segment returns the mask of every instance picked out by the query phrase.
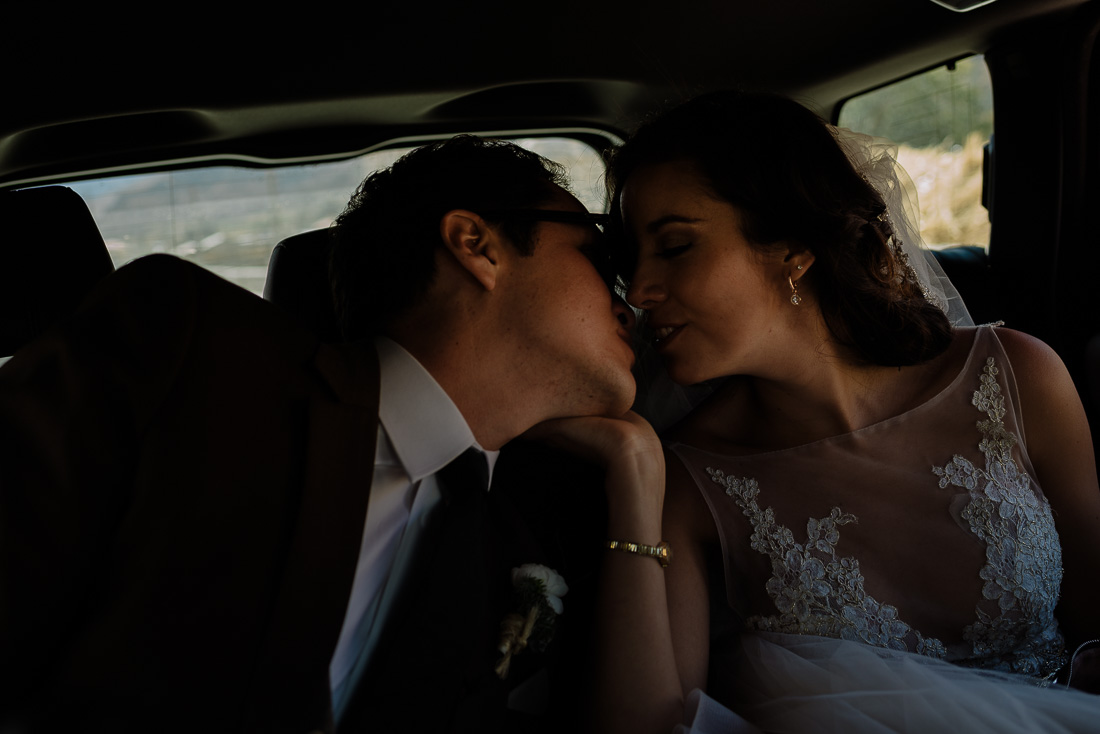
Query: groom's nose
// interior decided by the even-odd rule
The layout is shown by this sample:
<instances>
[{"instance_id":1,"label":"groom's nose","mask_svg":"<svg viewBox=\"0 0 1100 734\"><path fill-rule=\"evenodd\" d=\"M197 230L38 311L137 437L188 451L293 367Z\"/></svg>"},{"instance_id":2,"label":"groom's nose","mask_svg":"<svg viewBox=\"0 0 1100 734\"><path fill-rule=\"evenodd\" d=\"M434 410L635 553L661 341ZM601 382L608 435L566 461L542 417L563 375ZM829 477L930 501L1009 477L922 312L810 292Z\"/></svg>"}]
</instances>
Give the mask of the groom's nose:
<instances>
[{"instance_id":1,"label":"groom's nose","mask_svg":"<svg viewBox=\"0 0 1100 734\"><path fill-rule=\"evenodd\" d=\"M625 300L618 295L613 293L612 296L612 309L613 313L617 319L628 331L634 329L636 322L636 317L632 308L627 304Z\"/></svg>"}]
</instances>

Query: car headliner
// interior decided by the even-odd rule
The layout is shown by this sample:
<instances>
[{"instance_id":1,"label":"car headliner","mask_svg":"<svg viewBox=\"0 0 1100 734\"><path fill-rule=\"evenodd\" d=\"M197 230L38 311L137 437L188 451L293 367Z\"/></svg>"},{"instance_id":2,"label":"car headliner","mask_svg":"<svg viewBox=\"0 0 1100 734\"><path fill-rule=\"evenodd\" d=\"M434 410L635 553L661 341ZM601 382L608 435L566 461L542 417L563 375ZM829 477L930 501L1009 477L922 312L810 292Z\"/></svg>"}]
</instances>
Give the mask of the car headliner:
<instances>
[{"instance_id":1,"label":"car headliner","mask_svg":"<svg viewBox=\"0 0 1100 734\"><path fill-rule=\"evenodd\" d=\"M847 95L985 48L1005 36L1030 32L1039 16L1064 17L1085 0L1001 0L965 13L955 13L928 0L711 0L685 3L599 1L552 4L452 3L446 9L411 3L336 12L315 5L279 19L172 17L156 21L69 17L61 30L36 15L54 10L21 9L9 28L15 37L6 50L8 72L0 124L0 188L75 174L223 159L259 164L362 151L397 136L556 127L595 127L619 133L629 131L646 111L708 89L735 86L786 92L828 114Z\"/></svg>"}]
</instances>

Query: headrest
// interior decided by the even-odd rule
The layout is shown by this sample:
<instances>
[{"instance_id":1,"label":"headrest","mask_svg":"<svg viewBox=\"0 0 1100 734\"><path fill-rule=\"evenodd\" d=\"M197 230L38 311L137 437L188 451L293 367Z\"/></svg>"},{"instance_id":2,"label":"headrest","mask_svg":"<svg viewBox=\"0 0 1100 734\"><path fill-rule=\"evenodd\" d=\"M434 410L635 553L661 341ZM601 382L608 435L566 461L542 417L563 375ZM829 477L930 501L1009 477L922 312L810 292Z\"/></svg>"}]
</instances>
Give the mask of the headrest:
<instances>
[{"instance_id":1,"label":"headrest","mask_svg":"<svg viewBox=\"0 0 1100 734\"><path fill-rule=\"evenodd\" d=\"M0 191L0 356L9 356L62 318L72 313L98 282L115 269L102 237L84 201L71 188L55 187Z\"/></svg>"},{"instance_id":2,"label":"headrest","mask_svg":"<svg viewBox=\"0 0 1100 734\"><path fill-rule=\"evenodd\" d=\"M932 249L931 251L945 271L951 276L950 268L980 270L988 267L988 257L986 249L978 245L958 245L939 249Z\"/></svg>"},{"instance_id":3,"label":"headrest","mask_svg":"<svg viewBox=\"0 0 1100 734\"><path fill-rule=\"evenodd\" d=\"M976 245L958 245L945 248L931 250L944 271L960 294L974 323L980 324L994 322L1004 314L992 308L1000 301L996 298L993 275L990 268L988 255L984 247Z\"/></svg>"},{"instance_id":4,"label":"headrest","mask_svg":"<svg viewBox=\"0 0 1100 734\"><path fill-rule=\"evenodd\" d=\"M327 342L339 342L341 338L332 301L328 267L330 244L330 229L320 229L299 234L285 239L277 244L271 254L263 295L265 299L279 306L298 319Z\"/></svg>"}]
</instances>

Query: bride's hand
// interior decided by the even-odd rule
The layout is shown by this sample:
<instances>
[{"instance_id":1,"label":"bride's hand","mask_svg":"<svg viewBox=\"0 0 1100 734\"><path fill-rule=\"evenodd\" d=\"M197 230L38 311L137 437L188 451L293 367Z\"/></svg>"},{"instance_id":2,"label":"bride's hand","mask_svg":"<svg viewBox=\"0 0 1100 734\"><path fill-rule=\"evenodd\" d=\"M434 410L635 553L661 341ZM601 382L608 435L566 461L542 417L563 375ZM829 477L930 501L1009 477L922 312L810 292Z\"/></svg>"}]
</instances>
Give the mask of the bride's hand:
<instances>
[{"instance_id":1,"label":"bride's hand","mask_svg":"<svg viewBox=\"0 0 1100 734\"><path fill-rule=\"evenodd\" d=\"M661 454L661 446L655 432L646 420L632 410L620 418L593 416L559 418L542 422L527 431L524 437L545 442L579 455L610 469L625 460L634 460Z\"/></svg>"},{"instance_id":2,"label":"bride's hand","mask_svg":"<svg viewBox=\"0 0 1100 734\"><path fill-rule=\"evenodd\" d=\"M646 420L632 411L619 418L593 416L563 418L544 421L526 432L525 437L546 442L600 464L607 469L605 485L608 496L611 532L634 538L639 542L656 542L660 541L660 521L664 495L664 454L656 433ZM656 538L648 541L642 535L647 538L652 535Z\"/></svg>"}]
</instances>

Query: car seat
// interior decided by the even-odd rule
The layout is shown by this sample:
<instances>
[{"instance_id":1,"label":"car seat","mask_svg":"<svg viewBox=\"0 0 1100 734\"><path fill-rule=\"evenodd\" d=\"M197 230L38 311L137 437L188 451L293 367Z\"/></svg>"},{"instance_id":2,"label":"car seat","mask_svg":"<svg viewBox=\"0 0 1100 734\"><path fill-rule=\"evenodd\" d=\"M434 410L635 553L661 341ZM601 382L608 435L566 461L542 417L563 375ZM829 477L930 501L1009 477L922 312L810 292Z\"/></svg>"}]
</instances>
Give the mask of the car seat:
<instances>
[{"instance_id":1,"label":"car seat","mask_svg":"<svg viewBox=\"0 0 1100 734\"><path fill-rule=\"evenodd\" d=\"M0 359L8 357L62 318L72 313L100 280L115 270L101 234L86 204L78 194L66 187L51 187L0 191L0 220L4 226L4 234L0 236L0 342Z\"/></svg>"},{"instance_id":2,"label":"car seat","mask_svg":"<svg viewBox=\"0 0 1100 734\"><path fill-rule=\"evenodd\" d=\"M326 341L333 342L341 341L331 294L328 271L330 244L330 229L318 229L292 236L283 240L276 245L271 254L263 294L265 299L279 306L296 318Z\"/></svg>"}]
</instances>

